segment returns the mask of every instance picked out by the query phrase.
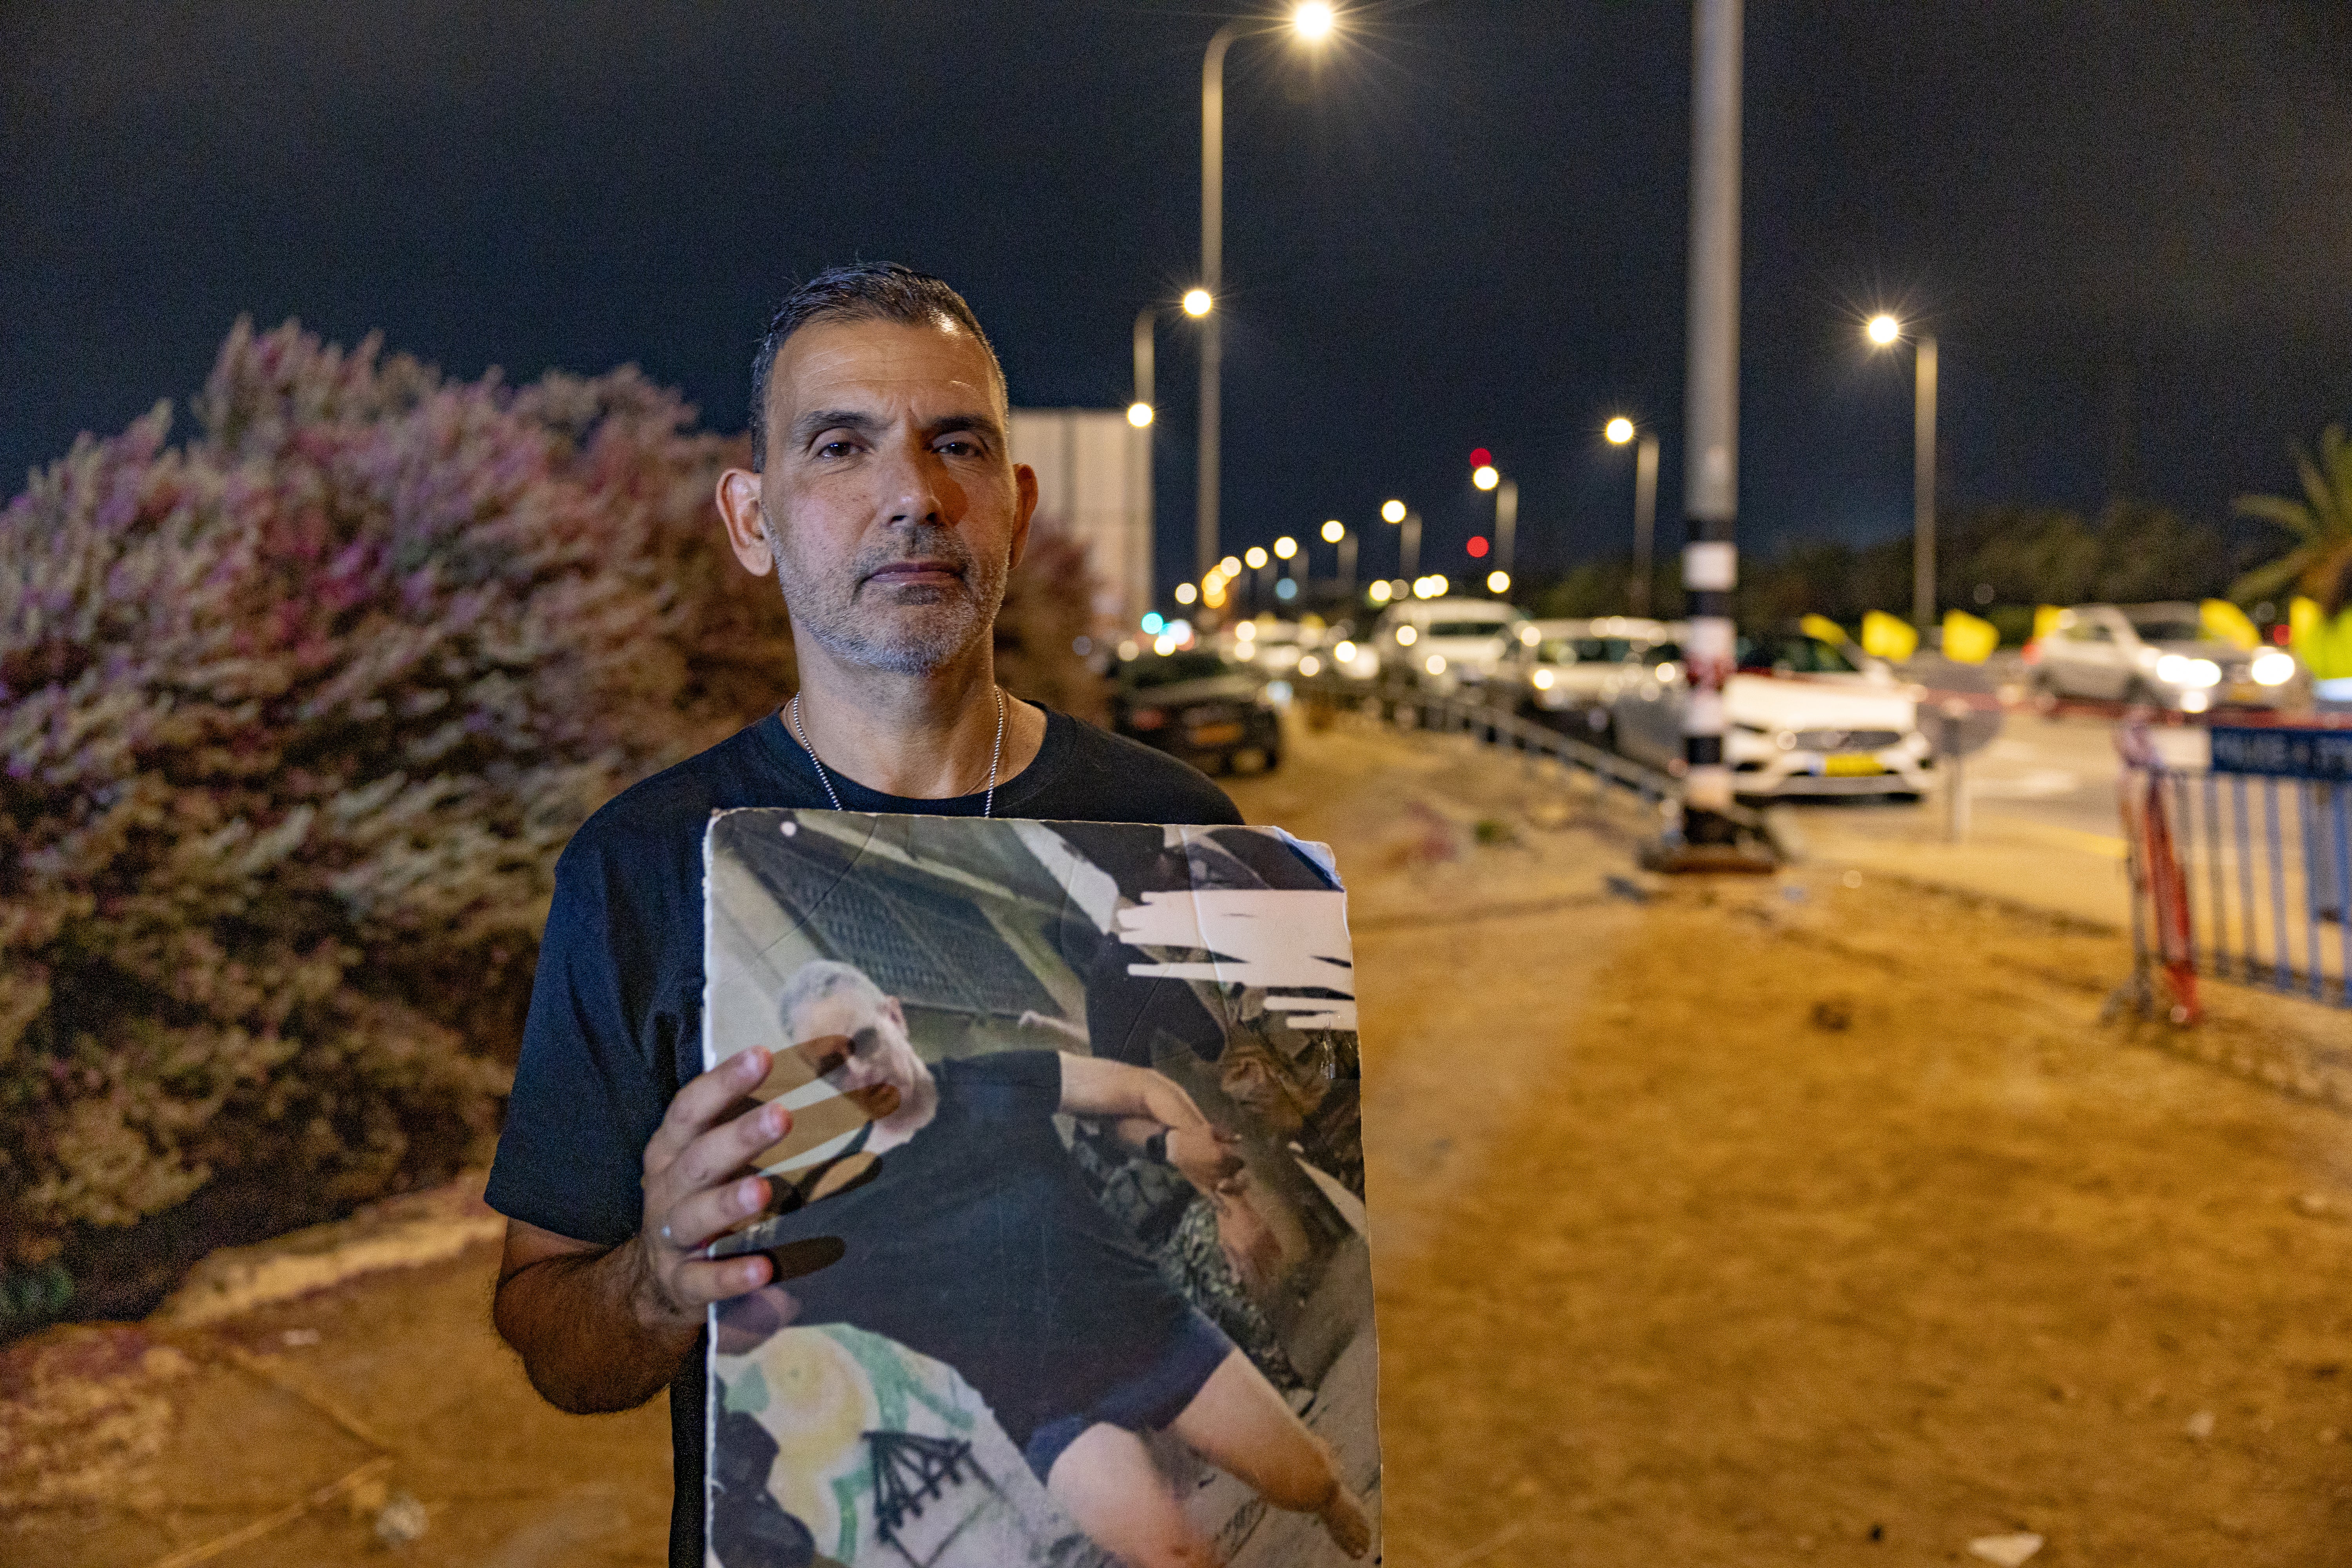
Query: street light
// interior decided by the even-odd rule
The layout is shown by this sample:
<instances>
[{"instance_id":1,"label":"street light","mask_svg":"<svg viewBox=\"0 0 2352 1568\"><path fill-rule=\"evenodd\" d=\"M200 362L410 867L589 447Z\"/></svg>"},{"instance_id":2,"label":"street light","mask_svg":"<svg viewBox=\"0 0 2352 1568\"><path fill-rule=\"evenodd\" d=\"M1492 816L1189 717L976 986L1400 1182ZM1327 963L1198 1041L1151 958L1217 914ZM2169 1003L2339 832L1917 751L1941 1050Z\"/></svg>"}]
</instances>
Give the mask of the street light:
<instances>
[{"instance_id":1,"label":"street light","mask_svg":"<svg viewBox=\"0 0 2352 1568\"><path fill-rule=\"evenodd\" d=\"M1474 467L1472 480L1477 489L1496 491L1496 544L1498 568L1507 572L1513 563L1518 493L1516 482L1502 476L1485 447L1475 449L1471 456Z\"/></svg>"},{"instance_id":2,"label":"street light","mask_svg":"<svg viewBox=\"0 0 2352 1568\"><path fill-rule=\"evenodd\" d=\"M1632 419L1622 416L1612 418L1604 427L1603 436L1613 445L1621 447L1639 437L1635 456L1634 530L1634 569L1628 588L1629 609L1633 616L1645 616L1650 613L1650 596L1653 574L1653 544L1660 442L1654 434L1640 431Z\"/></svg>"},{"instance_id":3,"label":"street light","mask_svg":"<svg viewBox=\"0 0 2352 1568\"><path fill-rule=\"evenodd\" d=\"M1186 582L1178 584L1174 591L1175 601L1181 605L1189 605L1195 602L1198 595L1198 591L1193 584Z\"/></svg>"},{"instance_id":4,"label":"street light","mask_svg":"<svg viewBox=\"0 0 2352 1568\"><path fill-rule=\"evenodd\" d=\"M1936 566L1935 469L1937 344L1933 334L1920 333L1915 340L1915 558L1913 621L1923 636L1934 621L1937 595ZM1889 313L1874 315L1865 325L1866 337L1875 347L1891 347L1902 336L1902 324Z\"/></svg>"},{"instance_id":5,"label":"street light","mask_svg":"<svg viewBox=\"0 0 2352 1568\"><path fill-rule=\"evenodd\" d=\"M1357 538L1338 519L1326 521L1320 531L1322 539L1338 547L1338 575L1342 584L1342 592L1349 596L1354 595L1356 576Z\"/></svg>"},{"instance_id":6,"label":"street light","mask_svg":"<svg viewBox=\"0 0 2352 1568\"><path fill-rule=\"evenodd\" d=\"M1400 543L1400 571L1404 577L1411 578L1417 570L1421 517L1400 500L1392 499L1383 503L1381 514L1385 522L1402 527Z\"/></svg>"},{"instance_id":7,"label":"street light","mask_svg":"<svg viewBox=\"0 0 2352 1568\"><path fill-rule=\"evenodd\" d=\"M1287 561L1297 553L1298 546L1295 537L1284 536L1277 539L1272 548L1274 555L1282 560Z\"/></svg>"},{"instance_id":8,"label":"street light","mask_svg":"<svg viewBox=\"0 0 2352 1568\"><path fill-rule=\"evenodd\" d=\"M1182 297L1181 305L1187 314L1196 319L1209 316L1213 307L1213 296L1207 289L1196 288L1188 290Z\"/></svg>"},{"instance_id":9,"label":"street light","mask_svg":"<svg viewBox=\"0 0 2352 1568\"><path fill-rule=\"evenodd\" d=\"M1244 24L1228 21L1213 35L1203 58L1202 100L1202 287L1186 295L1186 310L1205 319L1202 347L1196 540L1197 561L1203 570L1219 549L1220 385L1222 363L1221 323L1208 314L1212 296L1222 288L1223 121L1223 68L1226 54ZM1293 12L1290 24L1295 36L1312 47L1328 41L1337 28L1337 13L1325 0L1307 0Z\"/></svg>"}]
</instances>

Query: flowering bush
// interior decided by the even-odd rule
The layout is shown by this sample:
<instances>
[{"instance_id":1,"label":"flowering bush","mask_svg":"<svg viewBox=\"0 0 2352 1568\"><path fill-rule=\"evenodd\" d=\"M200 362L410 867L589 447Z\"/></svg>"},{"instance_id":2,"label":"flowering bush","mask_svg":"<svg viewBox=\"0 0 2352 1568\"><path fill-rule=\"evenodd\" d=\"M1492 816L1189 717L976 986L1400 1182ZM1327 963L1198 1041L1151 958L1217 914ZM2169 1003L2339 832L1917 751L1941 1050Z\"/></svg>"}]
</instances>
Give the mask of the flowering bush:
<instances>
[{"instance_id":1,"label":"flowering bush","mask_svg":"<svg viewBox=\"0 0 2352 1568\"><path fill-rule=\"evenodd\" d=\"M288 325L262 335L239 323L194 406L195 435L173 447L167 404L108 440L85 437L0 512L0 1264L39 1265L230 1179L311 1194L320 1214L443 1173L493 1137L558 850L578 822L614 790L749 721L791 688L790 635L772 583L743 574L727 552L709 497L741 442L697 431L685 403L628 368L592 379L555 374L529 387L452 381L373 340L347 353ZM1085 691L1084 673L1031 650L1024 687ZM1082 591L1084 563L1044 552Z\"/></svg>"}]
</instances>

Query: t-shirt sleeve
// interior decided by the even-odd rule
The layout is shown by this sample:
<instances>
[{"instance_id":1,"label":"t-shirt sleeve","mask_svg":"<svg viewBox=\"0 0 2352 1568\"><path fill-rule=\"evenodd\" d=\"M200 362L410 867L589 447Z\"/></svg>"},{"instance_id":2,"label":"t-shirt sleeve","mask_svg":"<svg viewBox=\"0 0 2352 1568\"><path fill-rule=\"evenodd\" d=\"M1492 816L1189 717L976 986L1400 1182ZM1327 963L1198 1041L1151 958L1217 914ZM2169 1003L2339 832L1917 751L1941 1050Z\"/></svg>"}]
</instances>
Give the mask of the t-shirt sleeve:
<instances>
[{"instance_id":1,"label":"t-shirt sleeve","mask_svg":"<svg viewBox=\"0 0 2352 1568\"><path fill-rule=\"evenodd\" d=\"M657 923L671 912L642 871L632 875L605 845L576 839L559 864L555 891L541 949L511 1097L486 1194L488 1204L506 1215L576 1240L615 1247L635 1234L642 1221L642 1154L675 1089L684 1022L661 1006L669 957Z\"/></svg>"},{"instance_id":2,"label":"t-shirt sleeve","mask_svg":"<svg viewBox=\"0 0 2352 1568\"><path fill-rule=\"evenodd\" d=\"M968 1096L976 1115L984 1120L1022 1121L1051 1116L1059 1110L1063 1091L1061 1055L1050 1050L998 1052L957 1062L961 1091Z\"/></svg>"}]
</instances>

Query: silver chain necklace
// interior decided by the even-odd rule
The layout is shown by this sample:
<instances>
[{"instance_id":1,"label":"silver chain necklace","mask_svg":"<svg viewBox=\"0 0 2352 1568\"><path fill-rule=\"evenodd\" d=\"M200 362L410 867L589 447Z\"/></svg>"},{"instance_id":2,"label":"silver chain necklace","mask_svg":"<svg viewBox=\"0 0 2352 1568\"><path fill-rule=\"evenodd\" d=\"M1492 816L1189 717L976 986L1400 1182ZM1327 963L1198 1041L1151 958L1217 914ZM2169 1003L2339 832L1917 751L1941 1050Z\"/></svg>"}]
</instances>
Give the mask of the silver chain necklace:
<instances>
[{"instance_id":1,"label":"silver chain necklace","mask_svg":"<svg viewBox=\"0 0 2352 1568\"><path fill-rule=\"evenodd\" d=\"M789 706L793 732L814 765L834 809L842 812L845 808L824 764L806 737L801 721L799 693L796 692ZM1001 762L1007 708L1004 692L996 687L997 724L983 805L983 817L992 817L993 795Z\"/></svg>"}]
</instances>

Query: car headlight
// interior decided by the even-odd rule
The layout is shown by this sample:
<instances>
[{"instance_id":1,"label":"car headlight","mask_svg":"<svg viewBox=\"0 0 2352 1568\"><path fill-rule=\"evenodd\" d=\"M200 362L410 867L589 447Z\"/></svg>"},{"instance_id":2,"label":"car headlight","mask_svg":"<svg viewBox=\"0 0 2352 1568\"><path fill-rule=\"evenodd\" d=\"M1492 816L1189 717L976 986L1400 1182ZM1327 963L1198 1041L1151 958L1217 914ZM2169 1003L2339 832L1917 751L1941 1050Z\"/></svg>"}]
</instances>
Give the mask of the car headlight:
<instances>
[{"instance_id":1,"label":"car headlight","mask_svg":"<svg viewBox=\"0 0 2352 1568\"><path fill-rule=\"evenodd\" d=\"M1539 668L1531 673L1530 682L1538 690L1550 690L1555 683L1555 677L1550 669Z\"/></svg>"},{"instance_id":2,"label":"car headlight","mask_svg":"<svg viewBox=\"0 0 2352 1568\"><path fill-rule=\"evenodd\" d=\"M2292 679L2295 669L2295 662L2292 655L2274 649L2264 651L2252 660L2250 672L2253 681L2265 686L2279 686Z\"/></svg>"},{"instance_id":3,"label":"car headlight","mask_svg":"<svg viewBox=\"0 0 2352 1568\"><path fill-rule=\"evenodd\" d=\"M1447 667L1446 661L1443 656L1433 653L1427 658L1425 668L1428 673L1433 676L1443 674Z\"/></svg>"},{"instance_id":4,"label":"car headlight","mask_svg":"<svg viewBox=\"0 0 2352 1568\"><path fill-rule=\"evenodd\" d=\"M2196 689L2209 688L2220 682L2221 668L2212 660L2175 654L2165 654L2157 660L2155 669L2156 679L2168 684Z\"/></svg>"},{"instance_id":5,"label":"car headlight","mask_svg":"<svg viewBox=\"0 0 2352 1568\"><path fill-rule=\"evenodd\" d=\"M1356 645L1352 641L1343 640L1334 647L1333 654L1336 660L1342 664L1349 664L1355 661L1358 651Z\"/></svg>"}]
</instances>

